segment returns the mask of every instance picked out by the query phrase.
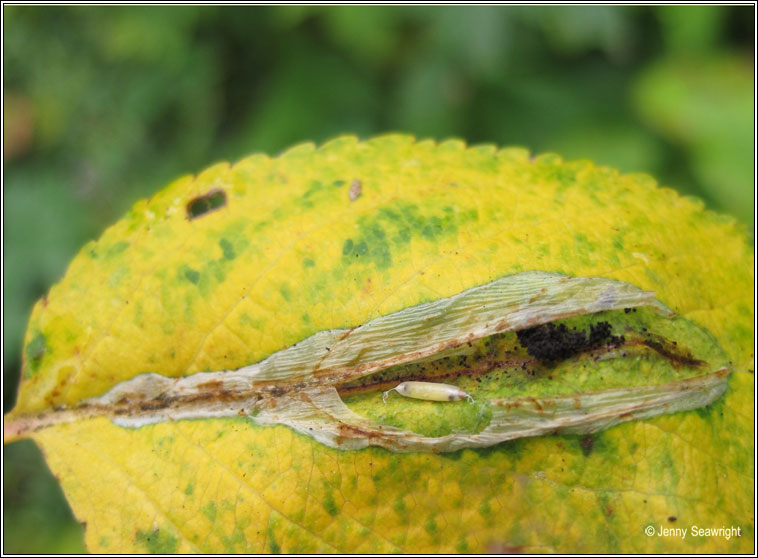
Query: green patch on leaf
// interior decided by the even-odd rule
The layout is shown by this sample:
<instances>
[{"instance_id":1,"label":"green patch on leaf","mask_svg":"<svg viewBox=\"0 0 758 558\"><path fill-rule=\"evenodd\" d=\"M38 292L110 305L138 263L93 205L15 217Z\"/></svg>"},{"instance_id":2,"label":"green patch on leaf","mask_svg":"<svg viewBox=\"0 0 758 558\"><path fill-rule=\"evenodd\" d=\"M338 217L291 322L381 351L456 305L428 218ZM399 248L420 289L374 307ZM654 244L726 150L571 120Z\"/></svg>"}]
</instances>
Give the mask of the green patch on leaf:
<instances>
[{"instance_id":1,"label":"green patch on leaf","mask_svg":"<svg viewBox=\"0 0 758 558\"><path fill-rule=\"evenodd\" d=\"M215 522L216 517L217 513L217 507L215 501L211 501L203 507L201 511L205 516L211 523Z\"/></svg>"},{"instance_id":2,"label":"green patch on leaf","mask_svg":"<svg viewBox=\"0 0 758 558\"><path fill-rule=\"evenodd\" d=\"M455 208L449 205L433 209L428 213L423 213L416 204L397 204L391 207L382 207L375 214L359 218L357 224L359 232L356 236L348 238L343 242L343 264L348 265L361 262L374 265L377 269L386 270L392 266L394 251L405 251L413 236L419 238L434 242L443 237L456 236L459 226L477 219L479 213L474 209L460 212Z\"/></svg>"},{"instance_id":3,"label":"green patch on leaf","mask_svg":"<svg viewBox=\"0 0 758 558\"><path fill-rule=\"evenodd\" d=\"M184 267L184 277L193 284L197 285L200 279L200 273L196 270L188 267Z\"/></svg>"},{"instance_id":4,"label":"green patch on leaf","mask_svg":"<svg viewBox=\"0 0 758 558\"><path fill-rule=\"evenodd\" d=\"M327 491L322 501L322 506L327 512L331 516L336 516L339 510L337 506L331 491Z\"/></svg>"},{"instance_id":5,"label":"green patch on leaf","mask_svg":"<svg viewBox=\"0 0 758 558\"><path fill-rule=\"evenodd\" d=\"M128 242L123 241L119 241L114 244L106 249L105 256L107 259L113 258L124 252L130 245Z\"/></svg>"},{"instance_id":6,"label":"green patch on leaf","mask_svg":"<svg viewBox=\"0 0 758 558\"><path fill-rule=\"evenodd\" d=\"M236 255L233 246L230 241L225 238L223 238L219 241L219 245L223 252L223 256L222 256L224 260L231 260L235 259Z\"/></svg>"},{"instance_id":7,"label":"green patch on leaf","mask_svg":"<svg viewBox=\"0 0 758 558\"><path fill-rule=\"evenodd\" d=\"M145 530L138 530L136 536L136 542L144 548L147 553L154 554L172 554L176 552L178 545L178 539L174 536L160 529L154 529L149 531Z\"/></svg>"},{"instance_id":8,"label":"green patch on leaf","mask_svg":"<svg viewBox=\"0 0 758 558\"><path fill-rule=\"evenodd\" d=\"M26 345L25 352L28 366L26 368L27 378L37 371L42 360L47 350L47 343L45 335L41 332L38 331L33 337L31 341Z\"/></svg>"},{"instance_id":9,"label":"green patch on leaf","mask_svg":"<svg viewBox=\"0 0 758 558\"><path fill-rule=\"evenodd\" d=\"M276 540L273 529L270 525L267 532L269 547L269 549L272 554L280 554L281 550L280 546Z\"/></svg>"}]
</instances>

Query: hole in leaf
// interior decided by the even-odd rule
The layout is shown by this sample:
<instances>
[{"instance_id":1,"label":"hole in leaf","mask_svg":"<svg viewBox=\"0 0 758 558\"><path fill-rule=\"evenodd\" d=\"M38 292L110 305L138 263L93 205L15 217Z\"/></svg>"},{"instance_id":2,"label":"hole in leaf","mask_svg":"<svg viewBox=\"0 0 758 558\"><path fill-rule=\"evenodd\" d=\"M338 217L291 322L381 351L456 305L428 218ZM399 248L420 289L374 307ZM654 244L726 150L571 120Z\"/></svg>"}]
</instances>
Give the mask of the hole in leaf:
<instances>
[{"instance_id":1,"label":"hole in leaf","mask_svg":"<svg viewBox=\"0 0 758 558\"><path fill-rule=\"evenodd\" d=\"M215 189L205 195L194 198L187 205L187 219L192 220L202 216L208 213L219 209L225 206L227 202L226 194L223 190Z\"/></svg>"}]
</instances>

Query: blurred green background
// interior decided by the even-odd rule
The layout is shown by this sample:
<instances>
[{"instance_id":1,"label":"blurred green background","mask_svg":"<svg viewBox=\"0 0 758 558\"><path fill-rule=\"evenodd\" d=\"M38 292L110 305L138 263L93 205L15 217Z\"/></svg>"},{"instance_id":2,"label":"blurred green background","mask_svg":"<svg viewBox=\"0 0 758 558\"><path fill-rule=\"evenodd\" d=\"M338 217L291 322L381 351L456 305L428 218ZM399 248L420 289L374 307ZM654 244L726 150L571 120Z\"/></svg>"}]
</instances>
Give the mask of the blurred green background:
<instances>
[{"instance_id":1,"label":"blurred green background","mask_svg":"<svg viewBox=\"0 0 758 558\"><path fill-rule=\"evenodd\" d=\"M438 139L454 136L475 143L524 146L535 152L555 151L569 158L586 158L627 171L652 173L661 183L704 199L710 208L734 215L753 239L754 8L750 6L500 7L258 7L82 7L4 6L3 349L4 412L13 407L19 373L21 340L32 304L60 278L77 249L122 215L136 200L149 195L182 173L198 171L218 160L235 160L257 150L274 154L304 140L322 141L346 131L364 137L395 130ZM61 492L32 442L19 442L4 448L4 553L83 552L82 528L74 521Z\"/></svg>"}]
</instances>

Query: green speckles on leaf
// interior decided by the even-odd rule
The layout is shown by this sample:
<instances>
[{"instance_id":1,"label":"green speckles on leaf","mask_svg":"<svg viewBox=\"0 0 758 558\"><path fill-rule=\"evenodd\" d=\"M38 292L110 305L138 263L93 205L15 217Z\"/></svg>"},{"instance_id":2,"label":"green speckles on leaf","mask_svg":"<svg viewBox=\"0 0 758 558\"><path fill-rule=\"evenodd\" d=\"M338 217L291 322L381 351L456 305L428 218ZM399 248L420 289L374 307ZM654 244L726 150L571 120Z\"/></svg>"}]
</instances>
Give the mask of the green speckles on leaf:
<instances>
[{"instance_id":1,"label":"green speckles on leaf","mask_svg":"<svg viewBox=\"0 0 758 558\"><path fill-rule=\"evenodd\" d=\"M275 535L272 527L269 526L267 533L270 552L273 554L281 554L281 549L275 538Z\"/></svg>"},{"instance_id":2,"label":"green speckles on leaf","mask_svg":"<svg viewBox=\"0 0 758 558\"><path fill-rule=\"evenodd\" d=\"M206 269L210 277L215 280L215 282L219 284L225 282L227 275L226 267L222 264L226 263L222 260L220 261L212 261L207 264Z\"/></svg>"},{"instance_id":3,"label":"green speckles on leaf","mask_svg":"<svg viewBox=\"0 0 758 558\"><path fill-rule=\"evenodd\" d=\"M280 287L280 292L285 301L289 302L291 300L292 292L292 291L290 287L287 283L283 283Z\"/></svg>"},{"instance_id":4,"label":"green speckles on leaf","mask_svg":"<svg viewBox=\"0 0 758 558\"><path fill-rule=\"evenodd\" d=\"M574 236L574 255L573 253L574 260L587 264L591 263L592 258L597 252L596 244L588 240L588 239L583 233L576 233Z\"/></svg>"},{"instance_id":5,"label":"green speckles on leaf","mask_svg":"<svg viewBox=\"0 0 758 558\"><path fill-rule=\"evenodd\" d=\"M26 376L27 378L37 371L42 360L47 350L47 343L45 335L41 332L37 332L26 346L25 353L27 359Z\"/></svg>"},{"instance_id":6,"label":"green speckles on leaf","mask_svg":"<svg viewBox=\"0 0 758 558\"><path fill-rule=\"evenodd\" d=\"M262 321L258 316L253 317L246 312L241 314L239 321L240 326L244 328L248 328L257 329L261 327Z\"/></svg>"},{"instance_id":7,"label":"green speckles on leaf","mask_svg":"<svg viewBox=\"0 0 758 558\"><path fill-rule=\"evenodd\" d=\"M659 287L665 286L665 282L661 276L654 270L648 267L645 267L644 270L646 276L649 280L653 282L653 284Z\"/></svg>"},{"instance_id":8,"label":"green speckles on leaf","mask_svg":"<svg viewBox=\"0 0 758 558\"><path fill-rule=\"evenodd\" d=\"M139 327L144 327L144 309L142 300L138 299L134 306L133 323Z\"/></svg>"},{"instance_id":9,"label":"green speckles on leaf","mask_svg":"<svg viewBox=\"0 0 758 558\"><path fill-rule=\"evenodd\" d=\"M235 259L236 255L233 246L229 240L225 238L221 238L219 242L219 246L221 247L223 254L222 259L227 260L231 260Z\"/></svg>"},{"instance_id":10,"label":"green speckles on leaf","mask_svg":"<svg viewBox=\"0 0 758 558\"><path fill-rule=\"evenodd\" d=\"M238 219L232 222L221 231L210 236L210 240L215 243L220 248L220 256L215 256L215 254L219 254L218 248L213 247L213 253L219 264L229 267L241 254L249 248L250 242L251 230L260 230L259 225L261 224L249 219Z\"/></svg>"},{"instance_id":11,"label":"green speckles on leaf","mask_svg":"<svg viewBox=\"0 0 758 558\"><path fill-rule=\"evenodd\" d=\"M424 526L426 531L429 535L434 536L438 534L438 527L435 519L432 517L427 520Z\"/></svg>"},{"instance_id":12,"label":"green speckles on leaf","mask_svg":"<svg viewBox=\"0 0 758 558\"><path fill-rule=\"evenodd\" d=\"M108 285L111 287L117 287L122 282L125 277L128 277L129 273L129 268L125 266L120 266L112 273L108 279Z\"/></svg>"},{"instance_id":13,"label":"green speckles on leaf","mask_svg":"<svg viewBox=\"0 0 758 558\"><path fill-rule=\"evenodd\" d=\"M137 544L142 545L149 554L172 554L176 552L178 545L178 539L174 536L160 529L148 530L137 530L136 539Z\"/></svg>"},{"instance_id":14,"label":"green speckles on leaf","mask_svg":"<svg viewBox=\"0 0 758 558\"><path fill-rule=\"evenodd\" d=\"M184 491L184 495L191 496L194 492L194 482L190 481L187 485Z\"/></svg>"},{"instance_id":15,"label":"green speckles on leaf","mask_svg":"<svg viewBox=\"0 0 758 558\"><path fill-rule=\"evenodd\" d=\"M446 230L443 226L443 220L438 217L432 216L423 226L420 231L422 236L428 240L432 241L436 238L440 236Z\"/></svg>"},{"instance_id":16,"label":"green speckles on leaf","mask_svg":"<svg viewBox=\"0 0 758 558\"><path fill-rule=\"evenodd\" d=\"M406 513L407 509L406 505L404 501L403 497L398 497L395 501L393 505L393 510L399 515L403 515Z\"/></svg>"},{"instance_id":17,"label":"green speckles on leaf","mask_svg":"<svg viewBox=\"0 0 758 558\"><path fill-rule=\"evenodd\" d=\"M163 457L168 458L173 450L173 445L175 441L174 436L171 435L167 436L162 436L158 438L155 442L153 449L154 453Z\"/></svg>"},{"instance_id":18,"label":"green speckles on leaf","mask_svg":"<svg viewBox=\"0 0 758 558\"><path fill-rule=\"evenodd\" d=\"M239 521L231 536L222 536L221 539L223 543L225 552L229 554L238 554L244 552L246 548L247 541L245 537L244 528ZM248 520L247 524L249 524Z\"/></svg>"},{"instance_id":19,"label":"green speckles on leaf","mask_svg":"<svg viewBox=\"0 0 758 558\"><path fill-rule=\"evenodd\" d=\"M347 239L343 246L343 260L346 265L363 261L373 261L381 269L385 269L391 264L391 260L389 256L389 252L385 246L374 246L375 252L369 255L369 246L365 240L354 242L353 239Z\"/></svg>"},{"instance_id":20,"label":"green speckles on leaf","mask_svg":"<svg viewBox=\"0 0 758 558\"><path fill-rule=\"evenodd\" d=\"M371 263L378 269L385 270L393 265L393 252L404 250L414 236L434 243L445 236L458 234L459 225L478 219L478 213L476 209L460 212L452 206L432 207L428 214L422 214L417 204L394 204L390 207L382 207L373 215L361 217L357 223L359 234L345 240L342 251L344 264L349 265L362 262Z\"/></svg>"},{"instance_id":21,"label":"green speckles on leaf","mask_svg":"<svg viewBox=\"0 0 758 558\"><path fill-rule=\"evenodd\" d=\"M129 245L129 243L124 241L119 241L108 248L105 252L105 257L108 259L115 257L124 252Z\"/></svg>"},{"instance_id":22,"label":"green speckles on leaf","mask_svg":"<svg viewBox=\"0 0 758 558\"><path fill-rule=\"evenodd\" d=\"M347 258L358 258L362 256L366 256L369 251L368 245L365 241L355 242L351 239L347 239L347 240L343 246L343 255Z\"/></svg>"},{"instance_id":23,"label":"green speckles on leaf","mask_svg":"<svg viewBox=\"0 0 758 558\"><path fill-rule=\"evenodd\" d=\"M448 452L440 455L447 460L456 461L460 460L463 455L463 452L459 450L460 451Z\"/></svg>"},{"instance_id":24,"label":"green speckles on leaf","mask_svg":"<svg viewBox=\"0 0 758 558\"><path fill-rule=\"evenodd\" d=\"M303 267L306 268L311 268L315 266L315 263L313 259L309 258L304 258L302 262Z\"/></svg>"},{"instance_id":25,"label":"green speckles on leaf","mask_svg":"<svg viewBox=\"0 0 758 558\"><path fill-rule=\"evenodd\" d=\"M247 240L239 240L232 236L225 236L215 241L219 248L213 248L218 252L220 247L220 256L216 259L210 258L201 264L201 268L197 269L187 264L182 264L178 269L178 277L182 283L187 281L197 286L202 297L207 298L219 285L223 284L233 267L233 263L247 245ZM163 303L169 309L175 306L173 299L178 295L173 291L167 291ZM191 306L192 300L184 300L179 302L187 307ZM227 229L227 234L232 229L239 229L239 224Z\"/></svg>"},{"instance_id":26,"label":"green speckles on leaf","mask_svg":"<svg viewBox=\"0 0 758 558\"><path fill-rule=\"evenodd\" d=\"M198 271L184 265L184 277L193 284L197 285L200 279L200 274Z\"/></svg>"},{"instance_id":27,"label":"green speckles on leaf","mask_svg":"<svg viewBox=\"0 0 758 558\"><path fill-rule=\"evenodd\" d=\"M322 501L322 505L326 512L332 517L336 516L339 510L334 499L331 491L327 491Z\"/></svg>"},{"instance_id":28,"label":"green speckles on leaf","mask_svg":"<svg viewBox=\"0 0 758 558\"><path fill-rule=\"evenodd\" d=\"M308 188L299 201L300 205L305 208L313 208L315 202L319 196L319 194L326 190L325 184L318 180L312 180L309 184Z\"/></svg>"},{"instance_id":29,"label":"green speckles on leaf","mask_svg":"<svg viewBox=\"0 0 758 558\"><path fill-rule=\"evenodd\" d=\"M618 234L614 236L613 241L613 246L616 250L620 252L624 250L624 234L620 232Z\"/></svg>"},{"instance_id":30,"label":"green speckles on leaf","mask_svg":"<svg viewBox=\"0 0 758 558\"><path fill-rule=\"evenodd\" d=\"M490 505L489 500L483 500L480 505L478 511L481 516L486 519L490 519L493 517L492 510Z\"/></svg>"},{"instance_id":31,"label":"green speckles on leaf","mask_svg":"<svg viewBox=\"0 0 758 558\"><path fill-rule=\"evenodd\" d=\"M378 243L384 243L386 240L386 235L385 231L383 227L377 223L373 223L365 228L365 236Z\"/></svg>"},{"instance_id":32,"label":"green speckles on leaf","mask_svg":"<svg viewBox=\"0 0 758 558\"><path fill-rule=\"evenodd\" d=\"M539 161L556 165L554 167L545 173L545 178L556 181L558 183L557 194L555 201L558 203L562 203L563 199L563 194L568 188L576 183L576 174L574 170L561 165L560 164L560 158L558 157L554 160L548 161L548 157L540 157L541 161Z\"/></svg>"},{"instance_id":33,"label":"green speckles on leaf","mask_svg":"<svg viewBox=\"0 0 758 558\"><path fill-rule=\"evenodd\" d=\"M723 413L722 403L720 401L716 401L711 404L704 407L701 407L694 410L700 418L706 421L711 421L714 415L721 413Z\"/></svg>"},{"instance_id":34,"label":"green speckles on leaf","mask_svg":"<svg viewBox=\"0 0 758 558\"><path fill-rule=\"evenodd\" d=\"M751 319L753 314L751 308L745 304L740 303L735 306L736 311L740 316Z\"/></svg>"},{"instance_id":35,"label":"green speckles on leaf","mask_svg":"<svg viewBox=\"0 0 758 558\"><path fill-rule=\"evenodd\" d=\"M668 475L672 486L676 486L679 482L680 474L669 449L664 449L660 455L661 469L663 473L663 476Z\"/></svg>"},{"instance_id":36,"label":"green speckles on leaf","mask_svg":"<svg viewBox=\"0 0 758 558\"><path fill-rule=\"evenodd\" d=\"M217 509L215 501L211 501L201 509L203 514L211 523L215 522L217 513Z\"/></svg>"}]
</instances>

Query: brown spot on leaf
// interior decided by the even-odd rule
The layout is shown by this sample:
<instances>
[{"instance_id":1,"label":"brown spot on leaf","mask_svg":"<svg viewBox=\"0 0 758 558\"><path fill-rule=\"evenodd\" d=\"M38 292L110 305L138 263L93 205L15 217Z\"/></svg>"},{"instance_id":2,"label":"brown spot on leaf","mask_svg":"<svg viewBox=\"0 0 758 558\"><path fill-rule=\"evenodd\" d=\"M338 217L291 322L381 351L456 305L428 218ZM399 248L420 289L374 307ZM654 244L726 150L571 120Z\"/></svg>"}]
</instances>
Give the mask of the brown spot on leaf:
<instances>
[{"instance_id":1,"label":"brown spot on leaf","mask_svg":"<svg viewBox=\"0 0 758 558\"><path fill-rule=\"evenodd\" d=\"M528 397L528 398L539 412L543 412L543 407L538 399L532 397Z\"/></svg>"},{"instance_id":2,"label":"brown spot on leaf","mask_svg":"<svg viewBox=\"0 0 758 558\"><path fill-rule=\"evenodd\" d=\"M349 197L350 201L355 201L361 196L362 192L362 184L360 180L355 179L351 184L349 192Z\"/></svg>"},{"instance_id":3,"label":"brown spot on leaf","mask_svg":"<svg viewBox=\"0 0 758 558\"><path fill-rule=\"evenodd\" d=\"M223 386L223 382L219 380L212 380L202 383L198 384L198 388L203 390L212 391L219 391Z\"/></svg>"},{"instance_id":4,"label":"brown spot on leaf","mask_svg":"<svg viewBox=\"0 0 758 558\"><path fill-rule=\"evenodd\" d=\"M538 293L529 299L529 304L533 303L547 293L547 289L546 288L542 288Z\"/></svg>"},{"instance_id":5,"label":"brown spot on leaf","mask_svg":"<svg viewBox=\"0 0 758 558\"><path fill-rule=\"evenodd\" d=\"M594 446L594 439L591 435L587 435L582 437L579 443L583 454L586 458L592 453Z\"/></svg>"},{"instance_id":6,"label":"brown spot on leaf","mask_svg":"<svg viewBox=\"0 0 758 558\"><path fill-rule=\"evenodd\" d=\"M279 385L274 385L274 386L270 388L269 392L272 396L276 397L280 397L285 394L288 390L284 387Z\"/></svg>"}]
</instances>

